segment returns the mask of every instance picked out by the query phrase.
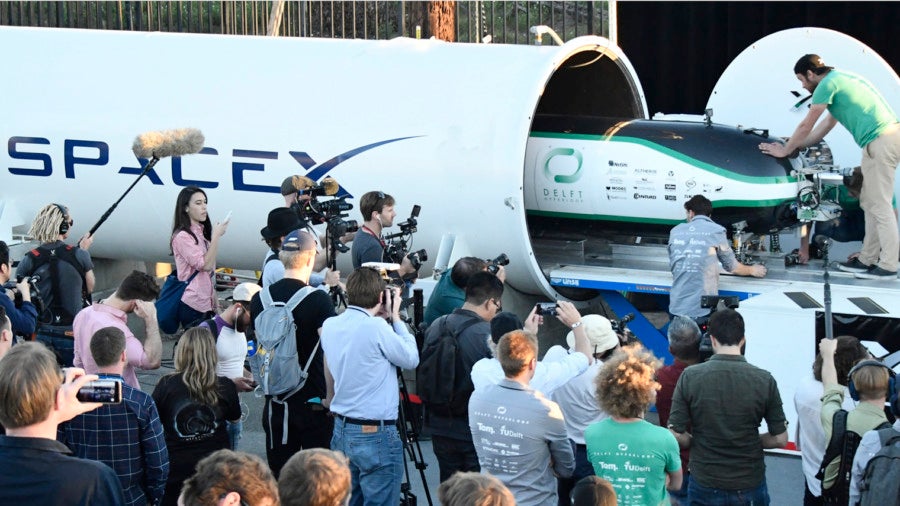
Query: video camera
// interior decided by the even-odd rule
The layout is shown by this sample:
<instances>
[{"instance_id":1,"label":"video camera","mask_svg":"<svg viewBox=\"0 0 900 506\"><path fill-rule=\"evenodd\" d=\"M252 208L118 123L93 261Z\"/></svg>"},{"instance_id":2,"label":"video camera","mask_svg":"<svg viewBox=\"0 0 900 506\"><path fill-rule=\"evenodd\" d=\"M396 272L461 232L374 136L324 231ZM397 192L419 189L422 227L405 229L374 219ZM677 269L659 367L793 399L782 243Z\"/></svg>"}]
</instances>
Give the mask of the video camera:
<instances>
[{"instance_id":1,"label":"video camera","mask_svg":"<svg viewBox=\"0 0 900 506\"><path fill-rule=\"evenodd\" d=\"M412 241L412 236L417 230L417 221L421 208L419 205L414 205L409 218L404 222L398 224L400 231L396 233L388 235L384 237L385 244L384 255L385 261L401 264L404 257L409 259L414 269L418 271L424 261L428 261L427 251L422 249L408 253L408 248Z\"/></svg>"},{"instance_id":2,"label":"video camera","mask_svg":"<svg viewBox=\"0 0 900 506\"><path fill-rule=\"evenodd\" d=\"M330 239L331 245L337 251L343 253L349 251L349 247L338 240L344 234L356 232L359 228L358 221L345 219L350 215L346 212L353 209L353 205L345 200L350 196L346 195L328 200L318 201L319 196L332 196L336 195L340 187L334 178L326 177L318 184L297 191L298 199L298 204L294 207L300 219L311 224L326 224L326 232ZM299 197L310 197L306 200Z\"/></svg>"},{"instance_id":3,"label":"video camera","mask_svg":"<svg viewBox=\"0 0 900 506\"><path fill-rule=\"evenodd\" d=\"M627 331L627 324L632 321L633 321L635 317L634 313L628 313L620 319L610 319L612 330L618 334L622 334Z\"/></svg>"},{"instance_id":4,"label":"video camera","mask_svg":"<svg viewBox=\"0 0 900 506\"><path fill-rule=\"evenodd\" d=\"M509 264L510 261L508 255L504 253L502 253L495 258L486 260L487 264L487 271L495 275L496 275L499 270L501 266L505 266Z\"/></svg>"},{"instance_id":5,"label":"video camera","mask_svg":"<svg viewBox=\"0 0 900 506\"><path fill-rule=\"evenodd\" d=\"M713 354L711 339L708 330L708 325L709 319L713 313L717 311L720 301L726 308L735 309L739 307L739 296L711 296L705 295L701 297L701 308L707 308L711 310L707 316L694 319L701 331L701 339L699 344L700 358L701 363L707 361Z\"/></svg>"}]
</instances>

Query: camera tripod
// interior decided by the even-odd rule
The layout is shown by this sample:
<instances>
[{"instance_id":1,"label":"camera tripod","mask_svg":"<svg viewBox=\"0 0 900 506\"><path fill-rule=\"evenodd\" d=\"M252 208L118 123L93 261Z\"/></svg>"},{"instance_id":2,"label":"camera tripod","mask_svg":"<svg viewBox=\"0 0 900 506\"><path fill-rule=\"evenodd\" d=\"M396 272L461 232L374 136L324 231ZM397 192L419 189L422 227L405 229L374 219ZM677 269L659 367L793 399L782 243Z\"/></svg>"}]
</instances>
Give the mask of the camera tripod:
<instances>
[{"instance_id":1,"label":"camera tripod","mask_svg":"<svg viewBox=\"0 0 900 506\"><path fill-rule=\"evenodd\" d=\"M412 461L419 472L428 505L432 506L433 502L426 479L425 470L428 465L425 461L418 438L420 427L420 421L418 416L409 417L406 413L415 412L411 410L413 402L407 389L406 382L401 369L397 367L398 384L400 389L400 396L398 424L399 433L404 447L403 455L405 479L401 486L401 493L400 506L416 506L417 498L411 491L408 461Z\"/></svg>"},{"instance_id":2,"label":"camera tripod","mask_svg":"<svg viewBox=\"0 0 900 506\"><path fill-rule=\"evenodd\" d=\"M332 271L336 269L336 260L338 251L346 252L346 246L340 243L340 238L333 235L329 229L326 229L326 241L327 245L326 252L326 267ZM347 307L346 296L344 290L338 285L330 287L329 291L332 301L336 309L340 307ZM338 245L343 246L343 251Z\"/></svg>"}]
</instances>

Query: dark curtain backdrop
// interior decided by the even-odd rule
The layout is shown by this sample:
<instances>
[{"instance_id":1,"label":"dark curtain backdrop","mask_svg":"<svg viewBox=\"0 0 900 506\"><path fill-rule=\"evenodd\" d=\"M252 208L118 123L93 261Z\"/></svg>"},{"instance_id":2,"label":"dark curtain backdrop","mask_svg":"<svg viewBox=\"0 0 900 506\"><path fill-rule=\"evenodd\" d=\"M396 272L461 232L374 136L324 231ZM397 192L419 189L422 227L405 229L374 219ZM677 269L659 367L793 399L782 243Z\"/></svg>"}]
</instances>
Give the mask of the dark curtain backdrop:
<instances>
[{"instance_id":1,"label":"dark curtain backdrop","mask_svg":"<svg viewBox=\"0 0 900 506\"><path fill-rule=\"evenodd\" d=\"M734 58L749 45L765 36L785 29L808 26L821 27L842 32L861 41L882 56L895 70L900 69L900 2L885 1L881 2L849 1L817 2L650 2L631 0L619 0L618 5L618 44L631 61L644 88L650 115L657 112L702 114L708 98L720 75ZM790 68L769 70L773 72L791 72Z\"/></svg>"}]
</instances>

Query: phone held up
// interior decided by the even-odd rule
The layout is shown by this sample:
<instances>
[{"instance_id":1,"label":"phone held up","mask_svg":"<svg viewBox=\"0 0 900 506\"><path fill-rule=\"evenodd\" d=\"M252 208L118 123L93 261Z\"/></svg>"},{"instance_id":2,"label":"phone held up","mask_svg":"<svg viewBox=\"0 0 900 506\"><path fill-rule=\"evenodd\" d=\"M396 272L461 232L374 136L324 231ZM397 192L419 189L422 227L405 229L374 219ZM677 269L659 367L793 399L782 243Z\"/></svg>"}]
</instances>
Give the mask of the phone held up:
<instances>
[{"instance_id":1,"label":"phone held up","mask_svg":"<svg viewBox=\"0 0 900 506\"><path fill-rule=\"evenodd\" d=\"M122 382L114 380L97 380L88 383L81 387L75 397L81 402L95 402L107 404L122 403Z\"/></svg>"}]
</instances>

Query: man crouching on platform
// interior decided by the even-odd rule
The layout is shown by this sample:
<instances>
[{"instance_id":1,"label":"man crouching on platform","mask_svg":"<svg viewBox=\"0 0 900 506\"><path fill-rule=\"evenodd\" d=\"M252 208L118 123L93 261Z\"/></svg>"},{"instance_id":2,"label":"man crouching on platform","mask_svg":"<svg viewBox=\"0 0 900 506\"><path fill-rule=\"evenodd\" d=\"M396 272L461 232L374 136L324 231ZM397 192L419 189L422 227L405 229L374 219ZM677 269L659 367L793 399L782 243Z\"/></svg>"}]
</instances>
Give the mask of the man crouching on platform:
<instances>
[{"instance_id":1,"label":"man crouching on platform","mask_svg":"<svg viewBox=\"0 0 900 506\"><path fill-rule=\"evenodd\" d=\"M401 300L399 288L388 287L377 270L364 267L353 272L347 280L348 308L340 315L326 320L322 327L321 342L325 358L325 370L328 395L326 401L335 417L331 449L342 452L349 458L352 487L350 505L398 505L400 498L400 487L403 476L403 448L397 426L399 391L397 367L414 370L419 361L416 342L399 315Z\"/></svg>"}]
</instances>

